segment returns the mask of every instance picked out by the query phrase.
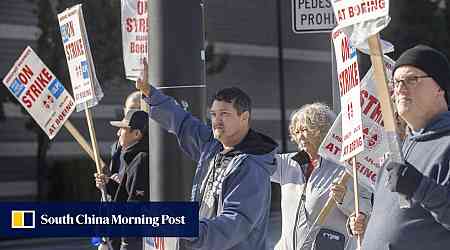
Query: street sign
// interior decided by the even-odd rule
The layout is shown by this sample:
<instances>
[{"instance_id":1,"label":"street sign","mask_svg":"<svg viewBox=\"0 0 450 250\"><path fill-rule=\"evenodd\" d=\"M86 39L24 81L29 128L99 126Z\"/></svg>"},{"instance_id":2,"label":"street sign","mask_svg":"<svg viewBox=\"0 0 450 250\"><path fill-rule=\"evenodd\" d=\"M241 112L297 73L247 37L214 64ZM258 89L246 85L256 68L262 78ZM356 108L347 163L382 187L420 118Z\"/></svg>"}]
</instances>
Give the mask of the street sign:
<instances>
[{"instance_id":1,"label":"street sign","mask_svg":"<svg viewBox=\"0 0 450 250\"><path fill-rule=\"evenodd\" d=\"M332 30L337 24L334 14L331 2L330 0L292 0L292 27L294 33L312 33L331 32Z\"/></svg>"}]
</instances>

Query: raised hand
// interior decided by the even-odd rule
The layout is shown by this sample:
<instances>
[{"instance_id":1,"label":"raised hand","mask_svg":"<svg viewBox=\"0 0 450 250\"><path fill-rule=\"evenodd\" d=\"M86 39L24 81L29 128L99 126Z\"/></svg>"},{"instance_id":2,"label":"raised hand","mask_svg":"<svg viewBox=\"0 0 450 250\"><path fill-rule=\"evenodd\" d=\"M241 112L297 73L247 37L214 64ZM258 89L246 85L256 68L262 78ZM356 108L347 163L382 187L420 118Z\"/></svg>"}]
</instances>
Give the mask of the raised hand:
<instances>
[{"instance_id":1,"label":"raised hand","mask_svg":"<svg viewBox=\"0 0 450 250\"><path fill-rule=\"evenodd\" d=\"M144 69L141 75L138 79L135 84L136 85L136 89L140 90L146 97L150 96L150 86L148 82L148 64L146 59L143 59Z\"/></svg>"},{"instance_id":2,"label":"raised hand","mask_svg":"<svg viewBox=\"0 0 450 250\"><path fill-rule=\"evenodd\" d=\"M362 236L364 233L366 226L366 215L362 213L359 213L357 216L354 212L349 218L349 226L352 234L354 235L358 235Z\"/></svg>"}]
</instances>

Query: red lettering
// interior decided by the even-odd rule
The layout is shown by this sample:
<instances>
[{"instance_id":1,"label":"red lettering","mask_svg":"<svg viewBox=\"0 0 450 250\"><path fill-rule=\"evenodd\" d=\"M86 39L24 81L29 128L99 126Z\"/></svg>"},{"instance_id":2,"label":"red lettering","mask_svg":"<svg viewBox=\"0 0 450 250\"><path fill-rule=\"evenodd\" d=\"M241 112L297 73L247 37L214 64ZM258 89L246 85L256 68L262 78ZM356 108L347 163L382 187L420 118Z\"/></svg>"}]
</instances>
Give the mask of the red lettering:
<instances>
[{"instance_id":1,"label":"red lettering","mask_svg":"<svg viewBox=\"0 0 450 250\"><path fill-rule=\"evenodd\" d=\"M137 11L138 15L142 15L146 13L147 11L147 1L138 1L137 4Z\"/></svg>"},{"instance_id":2,"label":"red lettering","mask_svg":"<svg viewBox=\"0 0 450 250\"><path fill-rule=\"evenodd\" d=\"M126 21L126 28L127 32L132 32L133 27L132 23L133 19L131 18L127 18Z\"/></svg>"},{"instance_id":3,"label":"red lettering","mask_svg":"<svg viewBox=\"0 0 450 250\"><path fill-rule=\"evenodd\" d=\"M68 61L77 57L85 54L83 44L81 39L77 39L79 40L72 42L65 45L65 50L67 58Z\"/></svg>"},{"instance_id":4,"label":"red lettering","mask_svg":"<svg viewBox=\"0 0 450 250\"><path fill-rule=\"evenodd\" d=\"M341 41L341 57L343 62L350 58L350 54L349 43L348 39L345 35L344 37Z\"/></svg>"},{"instance_id":5,"label":"red lettering","mask_svg":"<svg viewBox=\"0 0 450 250\"><path fill-rule=\"evenodd\" d=\"M127 18L126 22L126 26L127 32L148 32L148 26L147 19L145 18Z\"/></svg>"},{"instance_id":6,"label":"red lettering","mask_svg":"<svg viewBox=\"0 0 450 250\"><path fill-rule=\"evenodd\" d=\"M345 10L338 10L338 22L340 22L346 19L345 12Z\"/></svg>"},{"instance_id":7,"label":"red lettering","mask_svg":"<svg viewBox=\"0 0 450 250\"><path fill-rule=\"evenodd\" d=\"M23 95L22 97L22 101L28 109L29 108L32 106L32 102L33 101L29 100L29 96L27 95Z\"/></svg>"},{"instance_id":8,"label":"red lettering","mask_svg":"<svg viewBox=\"0 0 450 250\"><path fill-rule=\"evenodd\" d=\"M32 77L34 73L28 65L25 65L22 69L18 76L19 79L21 83L25 85L27 84L29 79L31 79L31 75Z\"/></svg>"},{"instance_id":9,"label":"red lettering","mask_svg":"<svg viewBox=\"0 0 450 250\"><path fill-rule=\"evenodd\" d=\"M333 143L330 143L324 147L331 152L333 152L334 148L334 144Z\"/></svg>"},{"instance_id":10,"label":"red lettering","mask_svg":"<svg viewBox=\"0 0 450 250\"><path fill-rule=\"evenodd\" d=\"M358 86L359 84L358 66L356 61L353 63L347 68L340 72L339 76L340 96L344 95L354 87Z\"/></svg>"},{"instance_id":11,"label":"red lettering","mask_svg":"<svg viewBox=\"0 0 450 250\"><path fill-rule=\"evenodd\" d=\"M351 5L348 9L349 16L350 18L354 16L353 6L352 8Z\"/></svg>"},{"instance_id":12,"label":"red lettering","mask_svg":"<svg viewBox=\"0 0 450 250\"><path fill-rule=\"evenodd\" d=\"M33 96L38 97L42 92L37 88L35 84L31 85L31 86L29 90L31 90L31 92L35 95Z\"/></svg>"}]
</instances>

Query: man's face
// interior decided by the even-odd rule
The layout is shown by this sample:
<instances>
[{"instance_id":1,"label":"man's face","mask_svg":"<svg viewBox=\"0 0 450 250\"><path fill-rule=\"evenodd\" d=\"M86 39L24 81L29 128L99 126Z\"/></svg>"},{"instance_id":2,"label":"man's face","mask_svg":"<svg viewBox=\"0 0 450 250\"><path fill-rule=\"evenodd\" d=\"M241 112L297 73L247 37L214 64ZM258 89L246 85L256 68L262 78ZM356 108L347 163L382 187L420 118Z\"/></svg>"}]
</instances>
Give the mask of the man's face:
<instances>
[{"instance_id":1,"label":"man's face","mask_svg":"<svg viewBox=\"0 0 450 250\"><path fill-rule=\"evenodd\" d=\"M122 148L126 148L130 145L139 140L139 134L138 130L133 130L129 128L119 128L117 135L119 138L119 143Z\"/></svg>"},{"instance_id":2,"label":"man's face","mask_svg":"<svg viewBox=\"0 0 450 250\"><path fill-rule=\"evenodd\" d=\"M427 74L418 68L411 66L400 66L395 72L393 77L394 83L394 89L395 101L399 115L409 123L412 121L422 121L430 118L428 117L434 115L434 111L437 105L437 101L440 96L443 96L443 92L437 84L431 77L427 77Z\"/></svg>"},{"instance_id":3,"label":"man's face","mask_svg":"<svg viewBox=\"0 0 450 250\"><path fill-rule=\"evenodd\" d=\"M210 113L214 137L220 141L228 140L231 138L233 138L241 132L248 127L248 112L244 112L239 115L237 111L233 106L233 104L228 102L220 101L215 100L212 105L210 109Z\"/></svg>"}]
</instances>

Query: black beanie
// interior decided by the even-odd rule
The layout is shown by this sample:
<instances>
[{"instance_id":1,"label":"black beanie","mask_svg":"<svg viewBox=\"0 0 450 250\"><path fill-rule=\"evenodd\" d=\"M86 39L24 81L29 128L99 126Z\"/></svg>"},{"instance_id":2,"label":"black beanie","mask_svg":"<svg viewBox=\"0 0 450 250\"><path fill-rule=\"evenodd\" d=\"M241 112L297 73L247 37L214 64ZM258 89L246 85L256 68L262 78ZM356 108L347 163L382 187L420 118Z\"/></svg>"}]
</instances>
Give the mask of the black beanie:
<instances>
[{"instance_id":1,"label":"black beanie","mask_svg":"<svg viewBox=\"0 0 450 250\"><path fill-rule=\"evenodd\" d=\"M432 77L435 81L445 92L445 97L448 103L450 104L448 97L449 97L448 92L450 92L450 66L448 61L445 55L439 51L428 46L424 45L418 45L414 47L407 50L402 53L395 63L393 71L394 74L395 70L401 66L408 65L413 66L425 72L428 76Z\"/></svg>"}]
</instances>

